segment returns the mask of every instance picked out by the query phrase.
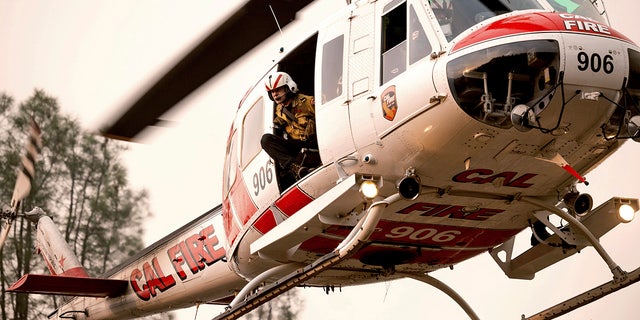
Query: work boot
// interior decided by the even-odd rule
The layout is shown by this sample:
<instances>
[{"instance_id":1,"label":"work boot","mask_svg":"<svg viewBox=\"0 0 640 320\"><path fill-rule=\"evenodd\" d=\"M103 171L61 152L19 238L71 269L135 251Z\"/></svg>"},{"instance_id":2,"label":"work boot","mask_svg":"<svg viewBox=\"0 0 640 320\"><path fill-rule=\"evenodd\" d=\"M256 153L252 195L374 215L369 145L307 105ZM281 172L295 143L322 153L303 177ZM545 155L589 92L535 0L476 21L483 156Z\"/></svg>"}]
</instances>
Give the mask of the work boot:
<instances>
[{"instance_id":1,"label":"work boot","mask_svg":"<svg viewBox=\"0 0 640 320\"><path fill-rule=\"evenodd\" d=\"M297 178L295 179L300 179L307 175L310 171L310 169L306 167L304 167L294 163L289 164L289 171Z\"/></svg>"}]
</instances>

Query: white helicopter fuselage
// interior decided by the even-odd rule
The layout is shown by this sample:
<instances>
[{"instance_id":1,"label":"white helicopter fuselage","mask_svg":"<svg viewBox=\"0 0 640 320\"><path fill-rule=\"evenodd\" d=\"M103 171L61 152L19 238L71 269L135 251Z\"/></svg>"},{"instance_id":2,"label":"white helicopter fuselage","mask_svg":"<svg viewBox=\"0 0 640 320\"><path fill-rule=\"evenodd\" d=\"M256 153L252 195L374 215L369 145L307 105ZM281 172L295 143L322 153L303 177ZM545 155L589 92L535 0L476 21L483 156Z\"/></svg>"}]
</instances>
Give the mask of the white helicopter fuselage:
<instances>
[{"instance_id":1,"label":"white helicopter fuselage","mask_svg":"<svg viewBox=\"0 0 640 320\"><path fill-rule=\"evenodd\" d=\"M552 206L574 188L577 181L620 146L619 134L632 110L622 100L637 91L640 50L633 42L593 17L557 12L547 1L507 12L476 12L467 27L456 27L455 12L450 25L445 27L425 0L387 0L350 6L323 25L298 47L283 56L269 71L290 72L303 92L315 97L318 150L319 160L309 175L288 185L281 180L284 173L260 146L260 136L273 132L274 107L259 79L242 100L228 138L221 208L200 217L108 276L129 281L127 292L118 298L74 298L53 316L60 316L67 310L91 309L86 318L97 319L132 317L209 301L225 302L253 278L269 282L300 266L308 265L341 245L374 202L390 198L407 185L407 194L388 203L368 242L348 258L304 283L315 286L342 286L384 281L412 273L425 273L454 265L496 247L530 226L535 212L542 209L519 199L532 196ZM367 199L360 191L362 181L373 181L379 193Z\"/></svg>"},{"instance_id":2,"label":"white helicopter fuselage","mask_svg":"<svg viewBox=\"0 0 640 320\"><path fill-rule=\"evenodd\" d=\"M422 39L444 39L433 24L438 21L415 6L392 1L382 2L360 7L336 19L337 23L319 32L316 59L321 60L332 45L331 41L344 35L343 71L336 78L322 63L315 63L315 82L317 136L322 163L316 171L281 194L272 160L261 150L253 157L234 154L251 143L243 137L248 128L247 115L259 105L264 111L262 125L269 133L272 119L271 105L261 85L252 90L240 106L228 148L229 176L237 175L223 201L234 270L249 279L280 263L307 263L337 247L357 219L347 220L367 206L367 200L356 193L320 214L322 222L286 242L284 229L275 242L257 249L250 246L306 205L313 202L349 176L356 175L362 179L372 178L381 186L380 195L387 196L397 191L397 184L409 171L419 177L426 190L414 198L396 202L388 207L368 246L342 265L341 273L313 278L317 285L346 285L376 281L376 270L393 265L398 272L426 272L449 266L491 249L529 226L534 206L514 200L522 196L534 196L556 201L574 185L576 179L556 163L546 160L559 153L579 172L586 173L619 146L620 142L602 135L601 126L607 124L618 106L609 101L619 101L628 76L628 49L638 50L633 43L604 24L583 16L537 11L517 12L486 20L463 32L451 42L417 43ZM405 11L409 26L413 17L426 27L408 31L410 36L383 54L381 35L371 34L370 29L380 29L380 19L399 9ZM525 104L535 113L540 129L523 132L511 124L509 113L518 104ZM419 55L412 63L412 46L423 48L430 45L432 54ZM386 58L398 52L401 56L398 66L385 67ZM328 79L339 79L330 90L326 90ZM463 81L476 83L456 88L456 84ZM484 89L482 72L487 79L490 89ZM604 98L590 100L588 95L596 93ZM488 105L483 102L483 95L494 100Z\"/></svg>"}]
</instances>

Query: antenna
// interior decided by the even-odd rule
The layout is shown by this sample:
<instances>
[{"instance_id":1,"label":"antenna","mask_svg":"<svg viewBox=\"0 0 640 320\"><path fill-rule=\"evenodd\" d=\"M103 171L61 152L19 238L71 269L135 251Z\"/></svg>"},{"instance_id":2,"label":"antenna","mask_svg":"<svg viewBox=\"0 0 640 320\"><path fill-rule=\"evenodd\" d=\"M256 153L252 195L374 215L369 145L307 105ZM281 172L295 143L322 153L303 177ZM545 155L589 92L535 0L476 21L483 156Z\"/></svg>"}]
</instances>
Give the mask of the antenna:
<instances>
[{"instance_id":1,"label":"antenna","mask_svg":"<svg viewBox=\"0 0 640 320\"><path fill-rule=\"evenodd\" d=\"M607 11L605 5L604 1L600 1L602 8L602 12L600 12L600 15L604 17L606 20L607 24L611 25ZM599 6L598 4L598 0L591 0L592 4L597 10Z\"/></svg>"},{"instance_id":2,"label":"antenna","mask_svg":"<svg viewBox=\"0 0 640 320\"><path fill-rule=\"evenodd\" d=\"M269 5L272 15L275 21L281 36L281 41L284 42L283 40L284 38L282 30L279 24L278 20L274 11L271 5ZM279 50L280 54L284 52L284 48L282 45Z\"/></svg>"}]
</instances>

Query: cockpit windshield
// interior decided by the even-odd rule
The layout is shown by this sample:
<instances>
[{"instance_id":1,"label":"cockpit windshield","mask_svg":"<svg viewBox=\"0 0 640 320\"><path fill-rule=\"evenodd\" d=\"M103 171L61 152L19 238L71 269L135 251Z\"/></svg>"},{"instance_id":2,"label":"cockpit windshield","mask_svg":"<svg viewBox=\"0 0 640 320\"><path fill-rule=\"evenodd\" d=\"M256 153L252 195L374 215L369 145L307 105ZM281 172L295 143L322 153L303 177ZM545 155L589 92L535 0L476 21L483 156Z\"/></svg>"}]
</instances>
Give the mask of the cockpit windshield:
<instances>
[{"instance_id":1,"label":"cockpit windshield","mask_svg":"<svg viewBox=\"0 0 640 320\"><path fill-rule=\"evenodd\" d=\"M429 0L430 6L436 17L442 29L442 31L449 41L467 29L480 22L494 16L514 11L533 9L544 9L539 0ZM608 24L607 18L601 3L602 2L590 0L547 0L548 4L554 9L559 12L565 12L590 18L603 23Z\"/></svg>"},{"instance_id":2,"label":"cockpit windshield","mask_svg":"<svg viewBox=\"0 0 640 320\"><path fill-rule=\"evenodd\" d=\"M430 0L430 5L447 39L450 40L472 26L491 17L510 12L519 10L538 9L543 9L542 5L534 0Z\"/></svg>"},{"instance_id":3,"label":"cockpit windshield","mask_svg":"<svg viewBox=\"0 0 640 320\"><path fill-rule=\"evenodd\" d=\"M593 19L602 23L608 24L603 8L597 7L603 5L597 1L589 0L548 0L549 3L556 11L569 13L586 17Z\"/></svg>"}]
</instances>

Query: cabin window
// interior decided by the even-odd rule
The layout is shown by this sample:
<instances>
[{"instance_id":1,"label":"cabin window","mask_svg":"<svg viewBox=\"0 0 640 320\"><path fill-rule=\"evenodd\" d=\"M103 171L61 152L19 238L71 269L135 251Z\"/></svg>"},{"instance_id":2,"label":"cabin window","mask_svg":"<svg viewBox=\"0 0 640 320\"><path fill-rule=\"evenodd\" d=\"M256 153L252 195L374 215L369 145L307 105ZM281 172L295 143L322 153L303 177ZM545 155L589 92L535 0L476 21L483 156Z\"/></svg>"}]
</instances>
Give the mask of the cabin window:
<instances>
[{"instance_id":1,"label":"cabin window","mask_svg":"<svg viewBox=\"0 0 640 320\"><path fill-rule=\"evenodd\" d=\"M264 132L264 106L263 99L261 96L252 106L244 117L243 122L242 148L241 159L242 166L244 169L261 150L260 140Z\"/></svg>"},{"instance_id":2,"label":"cabin window","mask_svg":"<svg viewBox=\"0 0 640 320\"><path fill-rule=\"evenodd\" d=\"M236 153L236 133L234 132L228 142L223 173L223 194L226 196L230 190L231 187L235 181L237 168Z\"/></svg>"},{"instance_id":3,"label":"cabin window","mask_svg":"<svg viewBox=\"0 0 640 320\"><path fill-rule=\"evenodd\" d=\"M382 59L382 83L385 83L402 73L406 70L407 36L407 11L405 2L399 4L395 1L385 6L381 24L382 28L382 41L381 45Z\"/></svg>"},{"instance_id":4,"label":"cabin window","mask_svg":"<svg viewBox=\"0 0 640 320\"><path fill-rule=\"evenodd\" d=\"M409 63L412 64L420 60L425 57L431 52L432 52L432 48L427 38L425 31L418 18L417 14L413 5L411 5L410 8L409 24L410 28L409 33L410 38L409 51Z\"/></svg>"},{"instance_id":5,"label":"cabin window","mask_svg":"<svg viewBox=\"0 0 640 320\"><path fill-rule=\"evenodd\" d=\"M344 35L340 35L324 44L322 56L322 102L323 104L332 100L342 95L343 89L343 62L344 40Z\"/></svg>"}]
</instances>

